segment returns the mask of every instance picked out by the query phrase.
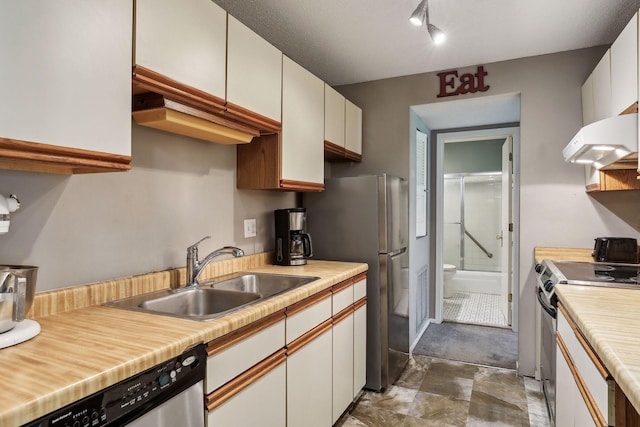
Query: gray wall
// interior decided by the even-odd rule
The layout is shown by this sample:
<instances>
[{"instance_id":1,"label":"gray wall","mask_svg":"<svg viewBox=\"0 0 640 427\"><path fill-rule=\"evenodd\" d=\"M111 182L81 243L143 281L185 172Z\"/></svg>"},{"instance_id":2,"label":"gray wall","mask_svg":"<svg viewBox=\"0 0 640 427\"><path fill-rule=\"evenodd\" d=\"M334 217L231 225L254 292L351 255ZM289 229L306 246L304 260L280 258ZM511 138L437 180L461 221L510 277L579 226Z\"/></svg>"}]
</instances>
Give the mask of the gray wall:
<instances>
[{"instance_id":1,"label":"gray wall","mask_svg":"<svg viewBox=\"0 0 640 427\"><path fill-rule=\"evenodd\" d=\"M238 245L250 254L273 249L273 209L296 206L295 193L235 190L236 148L183 137L132 124L132 168L130 172L66 176L0 170L0 194L16 193L23 204L20 210L12 214L10 232L0 236L0 257L2 263L31 264L40 267L37 290L41 291L177 267L184 266L187 247L208 234L213 238L201 244L200 257L223 245ZM245 239L243 232L244 218L257 218L258 237Z\"/></svg>"},{"instance_id":2,"label":"gray wall","mask_svg":"<svg viewBox=\"0 0 640 427\"><path fill-rule=\"evenodd\" d=\"M488 92L459 96L458 99L512 93L521 93L521 179L519 215L521 235L519 258L515 260L520 265L519 286L520 309L519 314L519 360L520 372L526 375L534 375L535 281L533 270L533 250L535 246L592 247L593 237L599 235L614 235L640 237L634 229L584 193L584 168L564 163L561 150L581 126L581 86L603 53L604 47L594 48L489 64L484 67L489 74L485 82L491 86ZM452 100L447 98L437 98L440 83L435 73L422 74L342 86L338 90L363 109L364 135L363 164L346 166L353 173L371 173L386 171L408 177L410 169L409 106ZM333 173L340 174L345 167L333 167ZM475 72L475 67L461 70L461 72Z\"/></svg>"}]
</instances>

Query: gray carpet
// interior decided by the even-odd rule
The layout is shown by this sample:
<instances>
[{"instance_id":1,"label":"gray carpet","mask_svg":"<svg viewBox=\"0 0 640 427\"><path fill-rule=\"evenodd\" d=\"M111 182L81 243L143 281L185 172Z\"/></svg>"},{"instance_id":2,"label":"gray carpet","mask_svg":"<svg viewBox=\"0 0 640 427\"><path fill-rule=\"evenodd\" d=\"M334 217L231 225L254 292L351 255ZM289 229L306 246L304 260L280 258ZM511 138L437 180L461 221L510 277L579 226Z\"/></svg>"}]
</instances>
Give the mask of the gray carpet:
<instances>
[{"instance_id":1,"label":"gray carpet","mask_svg":"<svg viewBox=\"0 0 640 427\"><path fill-rule=\"evenodd\" d=\"M432 357L510 369L516 369L517 351L517 334L508 329L475 325L444 322L440 324L430 324L412 353Z\"/></svg>"}]
</instances>

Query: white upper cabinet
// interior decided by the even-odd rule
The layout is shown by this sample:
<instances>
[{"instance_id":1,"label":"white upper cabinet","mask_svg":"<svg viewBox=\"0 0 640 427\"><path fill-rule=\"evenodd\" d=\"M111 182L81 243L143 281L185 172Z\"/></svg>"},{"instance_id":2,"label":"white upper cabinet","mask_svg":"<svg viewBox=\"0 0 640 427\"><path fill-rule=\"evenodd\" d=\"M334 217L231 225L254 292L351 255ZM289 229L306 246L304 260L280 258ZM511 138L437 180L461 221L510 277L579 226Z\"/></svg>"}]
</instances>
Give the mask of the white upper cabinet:
<instances>
[{"instance_id":1,"label":"white upper cabinet","mask_svg":"<svg viewBox=\"0 0 640 427\"><path fill-rule=\"evenodd\" d=\"M593 80L594 117L594 121L596 121L611 117L611 71L610 48L601 59L592 72Z\"/></svg>"},{"instance_id":2,"label":"white upper cabinet","mask_svg":"<svg viewBox=\"0 0 640 427\"><path fill-rule=\"evenodd\" d=\"M354 104L348 100L346 100L346 109L345 132L345 148L350 152L360 155L362 154L362 110Z\"/></svg>"},{"instance_id":3,"label":"white upper cabinet","mask_svg":"<svg viewBox=\"0 0 640 427\"><path fill-rule=\"evenodd\" d=\"M324 129L324 140L334 144L342 148L345 146L345 97L343 96L330 86L325 83L325 108L324 112L325 116Z\"/></svg>"},{"instance_id":4,"label":"white upper cabinet","mask_svg":"<svg viewBox=\"0 0 640 427\"><path fill-rule=\"evenodd\" d=\"M593 79L593 74L591 74L585 82L581 88L582 98L583 127L595 121L594 116L595 116L594 109Z\"/></svg>"},{"instance_id":5,"label":"white upper cabinet","mask_svg":"<svg viewBox=\"0 0 640 427\"><path fill-rule=\"evenodd\" d=\"M135 45L134 65L142 66L184 85L190 86L225 100L227 15L224 10L210 0L136 0Z\"/></svg>"},{"instance_id":6,"label":"white upper cabinet","mask_svg":"<svg viewBox=\"0 0 640 427\"><path fill-rule=\"evenodd\" d=\"M3 60L0 69L0 138L52 145L46 149L56 155L56 148L61 147L127 156L131 153L131 130L130 126L131 88L132 1L104 0L98 3L76 0L59 0L55 2L33 0L29 1L5 1L0 3L0 50ZM40 151L40 162L48 162ZM72 169L63 173L76 173Z\"/></svg>"},{"instance_id":7,"label":"white upper cabinet","mask_svg":"<svg viewBox=\"0 0 640 427\"><path fill-rule=\"evenodd\" d=\"M295 181L323 185L324 181L324 82L314 75L284 55L283 60L282 117L282 140L281 179L287 181Z\"/></svg>"},{"instance_id":8,"label":"white upper cabinet","mask_svg":"<svg viewBox=\"0 0 640 427\"><path fill-rule=\"evenodd\" d=\"M611 56L611 116L619 115L633 105L638 99L638 14L636 13L610 48Z\"/></svg>"},{"instance_id":9,"label":"white upper cabinet","mask_svg":"<svg viewBox=\"0 0 640 427\"><path fill-rule=\"evenodd\" d=\"M228 15L228 22L227 85L227 101L279 122L281 121L282 72L282 53L277 49L232 16Z\"/></svg>"}]
</instances>

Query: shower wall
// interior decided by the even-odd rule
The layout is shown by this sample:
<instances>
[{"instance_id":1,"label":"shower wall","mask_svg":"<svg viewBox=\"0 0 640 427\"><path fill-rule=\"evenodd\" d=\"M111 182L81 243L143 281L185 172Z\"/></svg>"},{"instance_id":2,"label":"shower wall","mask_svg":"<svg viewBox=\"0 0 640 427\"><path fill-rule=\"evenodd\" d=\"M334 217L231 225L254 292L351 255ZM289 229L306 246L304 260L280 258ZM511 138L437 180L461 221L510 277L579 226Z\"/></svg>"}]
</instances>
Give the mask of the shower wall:
<instances>
[{"instance_id":1,"label":"shower wall","mask_svg":"<svg viewBox=\"0 0 640 427\"><path fill-rule=\"evenodd\" d=\"M459 174L445 175L444 198L444 232L443 257L445 263L454 265L461 270L467 270L499 272L501 264L500 240L496 237L500 235L501 225L501 173ZM473 237L491 256L487 255L469 235Z\"/></svg>"}]
</instances>

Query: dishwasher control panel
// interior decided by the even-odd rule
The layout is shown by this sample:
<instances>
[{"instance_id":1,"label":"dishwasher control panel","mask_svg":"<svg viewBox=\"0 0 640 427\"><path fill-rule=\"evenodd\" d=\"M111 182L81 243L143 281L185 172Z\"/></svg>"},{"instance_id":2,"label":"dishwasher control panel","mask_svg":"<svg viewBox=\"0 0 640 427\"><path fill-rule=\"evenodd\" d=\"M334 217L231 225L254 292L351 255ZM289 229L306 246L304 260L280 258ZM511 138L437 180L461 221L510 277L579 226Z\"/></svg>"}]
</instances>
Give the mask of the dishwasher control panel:
<instances>
[{"instance_id":1,"label":"dishwasher control panel","mask_svg":"<svg viewBox=\"0 0 640 427\"><path fill-rule=\"evenodd\" d=\"M205 378L206 356L205 345L201 344L186 351L178 357L166 361L107 388L66 406L47 415L25 425L27 427L98 427L116 425L121 426L150 411Z\"/></svg>"}]
</instances>

